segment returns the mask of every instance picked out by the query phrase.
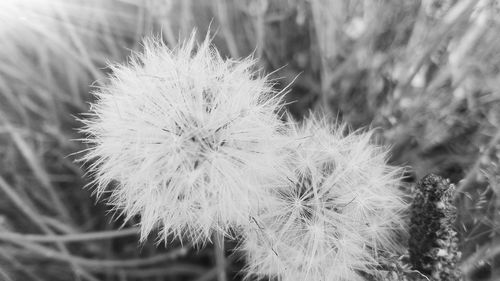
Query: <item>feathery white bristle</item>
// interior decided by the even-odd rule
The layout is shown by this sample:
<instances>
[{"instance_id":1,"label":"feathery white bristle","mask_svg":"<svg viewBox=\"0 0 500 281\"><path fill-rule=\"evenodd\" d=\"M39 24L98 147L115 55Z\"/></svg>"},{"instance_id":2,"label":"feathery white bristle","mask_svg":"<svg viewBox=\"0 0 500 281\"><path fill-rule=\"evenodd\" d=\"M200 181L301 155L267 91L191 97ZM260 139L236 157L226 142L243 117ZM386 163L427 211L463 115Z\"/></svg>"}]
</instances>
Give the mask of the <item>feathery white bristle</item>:
<instances>
[{"instance_id":1,"label":"feathery white bristle","mask_svg":"<svg viewBox=\"0 0 500 281\"><path fill-rule=\"evenodd\" d=\"M403 223L402 212L405 208L398 186L401 176L401 171L386 164L386 151L370 142L371 133L352 133L345 135L345 127L329 125L326 121L322 121L313 118L306 120L301 126L297 126L292 134L295 139L301 140L293 150L294 160L289 163L290 174L295 174L285 183L275 188L274 203L257 217L258 227L252 227L240 248L247 254L248 263L247 268L248 276L272 276L284 281L326 280L331 281L364 280L360 272L376 275L377 255L380 251L399 251L401 246L396 241L396 233L402 229Z\"/></svg>"},{"instance_id":2,"label":"feathery white bristle","mask_svg":"<svg viewBox=\"0 0 500 281\"><path fill-rule=\"evenodd\" d=\"M246 225L249 216L268 200L272 180L285 171L284 156L281 151L286 142L283 133L283 125L276 113L281 109L281 95L272 89L272 85L253 71L255 64L251 58L235 61L222 59L218 52L211 47L209 37L200 45L196 45L193 37L177 49L171 50L157 40L145 40L143 52L135 55L127 66L112 65L113 74L108 84L96 93L97 101L92 105L90 119L84 120L85 126L83 132L88 136L85 140L91 147L83 159L90 164L90 172L94 175L96 192L101 197L114 182L109 199L112 205L129 219L140 214L141 239L145 239L158 226L160 238L166 240L168 236L187 237L196 243L203 243L210 238L214 231L229 235L232 226Z\"/></svg>"}]
</instances>

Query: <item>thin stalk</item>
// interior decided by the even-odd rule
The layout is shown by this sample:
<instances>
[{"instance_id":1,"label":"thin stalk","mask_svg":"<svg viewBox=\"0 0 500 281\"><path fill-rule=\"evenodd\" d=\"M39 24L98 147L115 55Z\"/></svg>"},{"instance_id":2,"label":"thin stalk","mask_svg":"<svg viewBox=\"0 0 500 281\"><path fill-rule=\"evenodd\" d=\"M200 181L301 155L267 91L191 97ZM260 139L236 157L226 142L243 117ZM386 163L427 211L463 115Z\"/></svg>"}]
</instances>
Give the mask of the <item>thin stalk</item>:
<instances>
[{"instance_id":1,"label":"thin stalk","mask_svg":"<svg viewBox=\"0 0 500 281\"><path fill-rule=\"evenodd\" d=\"M33 151L29 145L13 126L9 122L6 117L2 114L0 114L0 119L7 130L10 134L15 145L37 178L40 182L41 186L46 190L50 200L54 207L62 217L64 219L67 221L71 221L68 209L65 206L51 182L49 174L42 168L44 164L39 163L34 151Z\"/></svg>"},{"instance_id":2,"label":"thin stalk","mask_svg":"<svg viewBox=\"0 0 500 281\"><path fill-rule=\"evenodd\" d=\"M223 234L217 232L214 236L213 238L214 242L214 247L216 263L217 273L217 277L218 281L227 281L227 278L225 270L226 264L226 260L224 252L224 238Z\"/></svg>"},{"instance_id":3,"label":"thin stalk","mask_svg":"<svg viewBox=\"0 0 500 281\"><path fill-rule=\"evenodd\" d=\"M465 177L458 185L455 195L455 202L464 194L470 189L475 186L472 184L475 180L483 162L484 158L491 154L494 149L495 149L497 144L500 140L500 131L493 137L492 137L490 141L486 146L484 150L476 160L474 164Z\"/></svg>"},{"instance_id":4,"label":"thin stalk","mask_svg":"<svg viewBox=\"0 0 500 281\"><path fill-rule=\"evenodd\" d=\"M96 272L101 272L108 268L115 268L119 267L123 268L142 267L154 265L170 261L186 254L188 250L184 247L173 249L166 253L149 257L118 260L119 259L106 259L86 258L69 254L65 252L54 250L48 247L37 244L32 242L20 241L4 236L5 237L0 236L0 240L5 241L30 251L48 259L64 262L69 262Z\"/></svg>"},{"instance_id":5,"label":"thin stalk","mask_svg":"<svg viewBox=\"0 0 500 281\"><path fill-rule=\"evenodd\" d=\"M45 224L36 211L30 208L28 204L24 202L23 198L19 197L12 187L0 175L0 188L7 196L18 208L22 212L36 225L44 232L48 234L54 234L54 232ZM71 255L69 251L65 245L58 241L55 243L61 254L62 260L68 262L71 267L74 271L76 280L81 280L80 276L85 277L85 279L92 281L98 281L95 277L77 264L71 259ZM14 240L9 241L15 244L22 244L25 242Z\"/></svg>"},{"instance_id":6,"label":"thin stalk","mask_svg":"<svg viewBox=\"0 0 500 281\"><path fill-rule=\"evenodd\" d=\"M27 234L23 234L11 232L0 232L0 241L2 238L11 238L16 240L33 242L40 243L65 242L86 242L94 240L103 240L116 238L130 236L139 234L139 228L129 228L131 229L113 230L96 232L80 233L71 234L63 235L49 235Z\"/></svg>"},{"instance_id":7,"label":"thin stalk","mask_svg":"<svg viewBox=\"0 0 500 281\"><path fill-rule=\"evenodd\" d=\"M233 58L239 58L240 56L236 39L231 29L231 20L230 16L228 12L228 5L227 1L216 0L213 5L215 12L218 16L218 20L220 21L221 29L225 40L230 53Z\"/></svg>"}]
</instances>

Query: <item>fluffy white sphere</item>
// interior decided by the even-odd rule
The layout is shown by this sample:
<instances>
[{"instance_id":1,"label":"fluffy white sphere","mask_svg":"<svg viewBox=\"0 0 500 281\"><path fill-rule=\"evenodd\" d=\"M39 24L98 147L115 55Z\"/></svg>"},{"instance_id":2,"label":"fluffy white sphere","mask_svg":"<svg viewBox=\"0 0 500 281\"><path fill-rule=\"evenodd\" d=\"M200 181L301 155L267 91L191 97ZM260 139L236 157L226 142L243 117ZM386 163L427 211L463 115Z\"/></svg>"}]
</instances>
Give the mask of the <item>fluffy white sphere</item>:
<instances>
[{"instance_id":1,"label":"fluffy white sphere","mask_svg":"<svg viewBox=\"0 0 500 281\"><path fill-rule=\"evenodd\" d=\"M270 180L284 172L284 155L281 151L286 142L283 136L283 125L276 113L281 109L280 94L273 91L272 86L265 78L254 74L254 60L248 59L236 61L222 59L218 52L211 47L208 38L200 45L196 45L193 37L174 51L154 39L145 41L144 51L134 56L128 65L112 67L113 74L107 86L96 93L97 101L93 104L83 132L87 135L85 141L91 145L84 158L89 164L98 196L110 191L110 203L123 212L128 219L139 214L142 240L156 227L160 228L160 238L165 239L170 235L187 238L191 241L204 243L215 231L228 236L233 226L247 225L250 216L269 198Z\"/></svg>"},{"instance_id":2,"label":"fluffy white sphere","mask_svg":"<svg viewBox=\"0 0 500 281\"><path fill-rule=\"evenodd\" d=\"M348 281L364 279L361 273L376 274L375 267L378 266L377 255L384 251L397 251L400 246L397 241L397 232L402 230L403 222L402 213L406 207L399 190L401 171L386 164L387 153L385 149L370 143L371 133L352 133L345 135L345 127L333 126L315 119L307 119L302 126L296 126L293 135L300 142L293 150L294 160L290 162L290 174L295 174L275 190L273 203L254 220L254 227L250 228L241 248L247 256L248 265L247 271L250 276L272 276L284 281L309 280Z\"/></svg>"}]
</instances>

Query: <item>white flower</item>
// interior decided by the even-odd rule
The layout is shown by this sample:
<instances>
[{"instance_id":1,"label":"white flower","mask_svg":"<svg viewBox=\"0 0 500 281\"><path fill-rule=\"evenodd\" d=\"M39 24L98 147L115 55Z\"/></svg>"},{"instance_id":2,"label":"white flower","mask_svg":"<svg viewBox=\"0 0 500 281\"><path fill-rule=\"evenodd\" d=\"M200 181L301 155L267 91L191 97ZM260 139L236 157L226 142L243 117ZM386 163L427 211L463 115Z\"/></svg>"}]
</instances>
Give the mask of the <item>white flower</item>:
<instances>
[{"instance_id":1,"label":"white flower","mask_svg":"<svg viewBox=\"0 0 500 281\"><path fill-rule=\"evenodd\" d=\"M386 164L387 152L382 148L370 143L371 133L353 133L345 135L345 126L330 126L325 121L309 119L301 126L296 127L294 137L302 141L295 149L295 160L290 164L291 174L296 174L288 182L276 188L273 205L254 218L255 227L248 229L248 234L240 248L247 254L248 264L247 271L249 275L277 277L283 281L326 280L330 281L343 280L365 280L360 273L376 274L377 255L383 251L399 251L401 246L397 243L397 232L401 230L403 225L402 212L406 206L402 199L398 188L401 171Z\"/></svg>"},{"instance_id":2,"label":"white flower","mask_svg":"<svg viewBox=\"0 0 500 281\"><path fill-rule=\"evenodd\" d=\"M250 59L237 61L223 60L217 51L211 47L208 37L201 45L197 46L193 36L179 48L172 50L156 40L146 40L143 53L137 54L127 66L112 66L113 75L108 85L96 93L97 101L93 104L83 132L87 134L85 141L91 145L83 160L91 163L90 170L95 177L94 182L98 196L110 191L110 203L125 214L127 219L140 214L141 240L157 227L161 227L159 238L166 239L171 234L177 237L186 237L191 241L204 243L215 231L229 236L233 226L243 225L249 222L249 218L268 198L269 189L273 186L269 181L284 171L284 156L280 149L286 144L283 133L284 127L277 113L281 108L281 94L273 91L272 86L264 77L260 77L253 72L254 61Z\"/></svg>"}]
</instances>

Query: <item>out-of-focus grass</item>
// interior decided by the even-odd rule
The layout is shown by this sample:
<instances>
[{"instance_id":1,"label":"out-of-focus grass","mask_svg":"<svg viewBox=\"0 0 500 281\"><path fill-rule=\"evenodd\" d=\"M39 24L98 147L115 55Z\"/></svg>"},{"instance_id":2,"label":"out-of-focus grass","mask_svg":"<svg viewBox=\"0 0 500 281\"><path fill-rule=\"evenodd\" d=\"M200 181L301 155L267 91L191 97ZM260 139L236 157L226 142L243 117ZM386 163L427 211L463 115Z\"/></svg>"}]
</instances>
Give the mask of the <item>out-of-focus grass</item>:
<instances>
[{"instance_id":1,"label":"out-of-focus grass","mask_svg":"<svg viewBox=\"0 0 500 281\"><path fill-rule=\"evenodd\" d=\"M72 154L85 148L77 140L75 115L87 111L91 88L103 84L107 73L106 62L124 62L131 50L139 50L142 36L159 35L172 46L196 27L202 37L209 28L216 32L214 42L226 56L241 57L254 53L265 72L274 72L280 88L295 80L288 96L290 110L298 119L311 110L329 112L355 127L370 126L379 128L379 140L393 147L392 162L399 165L408 165L409 183L432 171L449 178L458 185L457 205L459 212L458 228L463 250L463 268L472 280L496 280L500 267L497 255L500 248L499 184L500 94L500 38L500 17L495 1L333 0L241 0L237 1L163 0L134 1L130 0L8 0L0 2L0 280L207 280L216 278L211 248L200 251L180 250L178 240L165 247L148 243L138 247L134 227L128 224L120 231L121 219L112 220L102 204L95 204L90 192L83 188L87 181ZM239 268L238 262L229 262L227 270L232 273Z\"/></svg>"}]
</instances>

